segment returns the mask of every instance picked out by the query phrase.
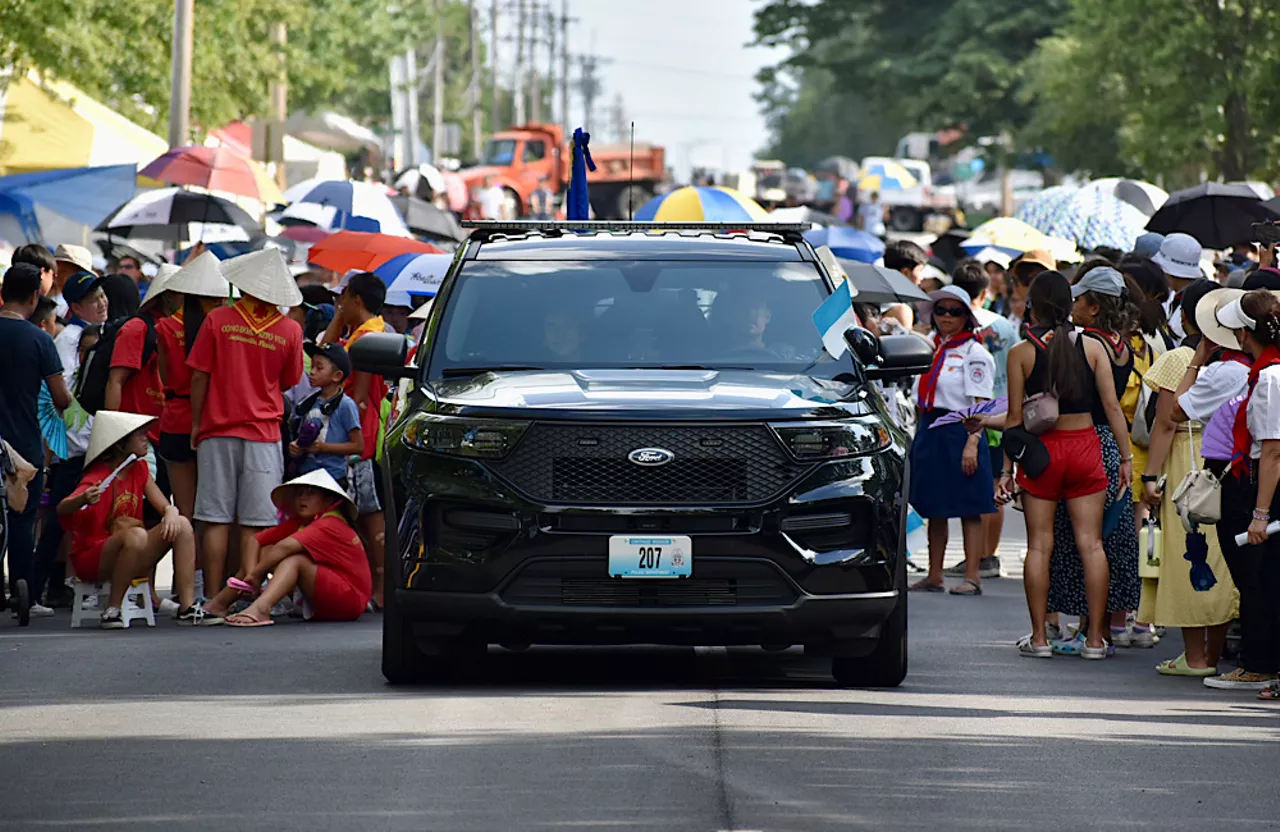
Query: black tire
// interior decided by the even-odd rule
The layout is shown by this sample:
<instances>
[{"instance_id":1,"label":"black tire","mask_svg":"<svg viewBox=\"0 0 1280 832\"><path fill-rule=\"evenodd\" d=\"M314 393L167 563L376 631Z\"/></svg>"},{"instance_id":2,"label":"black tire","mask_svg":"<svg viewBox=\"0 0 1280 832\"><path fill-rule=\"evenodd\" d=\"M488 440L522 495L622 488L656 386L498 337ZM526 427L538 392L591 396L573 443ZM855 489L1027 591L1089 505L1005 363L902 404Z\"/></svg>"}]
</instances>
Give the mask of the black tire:
<instances>
[{"instance_id":1,"label":"black tire","mask_svg":"<svg viewBox=\"0 0 1280 832\"><path fill-rule=\"evenodd\" d=\"M30 609L31 603L29 589L26 579L18 579L15 585L15 600L16 610L18 617L19 626L24 627L28 626L30 622Z\"/></svg>"},{"instance_id":2,"label":"black tire","mask_svg":"<svg viewBox=\"0 0 1280 832\"><path fill-rule=\"evenodd\" d=\"M898 687L906 677L908 668L907 607L907 594L902 592L897 604L884 624L879 640L871 653L864 657L846 657L837 655L832 658L832 674L837 684L843 687Z\"/></svg>"},{"instance_id":3,"label":"black tire","mask_svg":"<svg viewBox=\"0 0 1280 832\"><path fill-rule=\"evenodd\" d=\"M382 673L391 685L420 684L429 679L431 661L420 649L410 621L400 612L393 587L388 585L383 608Z\"/></svg>"},{"instance_id":4,"label":"black tire","mask_svg":"<svg viewBox=\"0 0 1280 832\"><path fill-rule=\"evenodd\" d=\"M896 207L891 209L889 224L893 230L903 232L920 231L923 227L923 214L912 207Z\"/></svg>"}]
</instances>

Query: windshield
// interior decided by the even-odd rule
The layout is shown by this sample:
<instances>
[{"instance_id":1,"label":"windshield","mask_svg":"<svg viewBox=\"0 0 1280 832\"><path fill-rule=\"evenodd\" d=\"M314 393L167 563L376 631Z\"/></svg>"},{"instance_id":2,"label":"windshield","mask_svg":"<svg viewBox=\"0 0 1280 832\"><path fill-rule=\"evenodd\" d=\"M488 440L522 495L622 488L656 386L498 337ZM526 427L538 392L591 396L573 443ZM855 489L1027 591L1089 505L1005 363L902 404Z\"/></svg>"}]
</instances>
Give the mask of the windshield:
<instances>
[{"instance_id":1,"label":"windshield","mask_svg":"<svg viewBox=\"0 0 1280 832\"><path fill-rule=\"evenodd\" d=\"M517 141L513 139L491 139L486 143L482 164L497 166L503 166L510 165L514 158Z\"/></svg>"},{"instance_id":2,"label":"windshield","mask_svg":"<svg viewBox=\"0 0 1280 832\"><path fill-rule=\"evenodd\" d=\"M605 261L581 262L495 262L467 264L457 278L431 359L431 377L454 376L485 369L737 368L803 372L823 356L821 339L811 317L830 291L813 263L721 261Z\"/></svg>"}]
</instances>

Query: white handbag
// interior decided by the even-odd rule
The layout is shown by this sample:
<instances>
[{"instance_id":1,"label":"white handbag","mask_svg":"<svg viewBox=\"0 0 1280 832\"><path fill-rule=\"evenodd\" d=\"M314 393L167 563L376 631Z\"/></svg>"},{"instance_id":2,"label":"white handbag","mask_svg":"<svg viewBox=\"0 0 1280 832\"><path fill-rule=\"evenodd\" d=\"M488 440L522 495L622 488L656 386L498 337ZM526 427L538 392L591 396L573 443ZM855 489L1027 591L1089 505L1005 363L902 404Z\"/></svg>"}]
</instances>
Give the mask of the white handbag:
<instances>
[{"instance_id":1,"label":"white handbag","mask_svg":"<svg viewBox=\"0 0 1280 832\"><path fill-rule=\"evenodd\" d=\"M1194 434L1189 420L1186 427L1191 438L1190 449L1192 461L1192 468L1175 490L1172 496L1172 500L1185 527L1191 532L1198 524L1215 525L1221 520L1221 480L1211 472L1199 466L1194 445Z\"/></svg>"}]
</instances>

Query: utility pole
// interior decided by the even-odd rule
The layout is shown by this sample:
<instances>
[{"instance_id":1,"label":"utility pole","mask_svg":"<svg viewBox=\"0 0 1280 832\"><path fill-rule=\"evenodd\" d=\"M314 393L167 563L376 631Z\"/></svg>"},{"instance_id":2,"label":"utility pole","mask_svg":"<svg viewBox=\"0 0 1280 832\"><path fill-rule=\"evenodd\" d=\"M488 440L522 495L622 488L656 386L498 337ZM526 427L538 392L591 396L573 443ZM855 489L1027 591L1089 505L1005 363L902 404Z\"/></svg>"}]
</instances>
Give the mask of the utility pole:
<instances>
[{"instance_id":1,"label":"utility pole","mask_svg":"<svg viewBox=\"0 0 1280 832\"><path fill-rule=\"evenodd\" d=\"M601 88L596 72L599 64L599 58L593 54L580 56L581 77L579 84L583 100L583 129L591 133L591 124L595 100Z\"/></svg>"},{"instance_id":2,"label":"utility pole","mask_svg":"<svg viewBox=\"0 0 1280 832\"><path fill-rule=\"evenodd\" d=\"M557 20L550 1L546 8L546 24L548 35L548 60L546 77L548 90L547 103L548 109L547 122L556 122L556 64Z\"/></svg>"},{"instance_id":3,"label":"utility pole","mask_svg":"<svg viewBox=\"0 0 1280 832\"><path fill-rule=\"evenodd\" d=\"M500 113L499 58L499 39L498 35L499 17L499 0L491 0L490 21L490 52L491 82L490 131L492 132L502 129Z\"/></svg>"},{"instance_id":4,"label":"utility pole","mask_svg":"<svg viewBox=\"0 0 1280 832\"><path fill-rule=\"evenodd\" d=\"M628 126L625 113L623 98L620 92L615 95L614 104L612 110L612 124L615 141L620 144L626 144L628 140Z\"/></svg>"},{"instance_id":5,"label":"utility pole","mask_svg":"<svg viewBox=\"0 0 1280 832\"><path fill-rule=\"evenodd\" d=\"M280 77L269 84L269 93L272 115L267 146L268 160L274 163L275 181L282 190L287 186L286 163L284 152L285 125L287 120L287 91L288 87L286 59L287 33L286 25L282 22L273 23L270 29L270 41L277 47L280 64Z\"/></svg>"},{"instance_id":6,"label":"utility pole","mask_svg":"<svg viewBox=\"0 0 1280 832\"><path fill-rule=\"evenodd\" d=\"M188 144L190 133L190 117L194 11L194 0L175 0L171 57L171 89L169 119L169 144L171 148Z\"/></svg>"},{"instance_id":7,"label":"utility pole","mask_svg":"<svg viewBox=\"0 0 1280 832\"><path fill-rule=\"evenodd\" d=\"M514 120L516 125L522 125L526 124L525 77L525 40L526 10L526 0L518 0L517 48L513 88L514 98Z\"/></svg>"},{"instance_id":8,"label":"utility pole","mask_svg":"<svg viewBox=\"0 0 1280 832\"><path fill-rule=\"evenodd\" d=\"M533 0L530 16L529 64L530 68L529 95L529 105L528 109L531 122L540 122L541 108L541 82L539 76L537 56L538 34L538 26L541 10L538 4L537 0Z\"/></svg>"},{"instance_id":9,"label":"utility pole","mask_svg":"<svg viewBox=\"0 0 1280 832\"><path fill-rule=\"evenodd\" d=\"M443 152L444 83L445 42L444 35L444 18L441 0L435 0L436 18L436 37L434 61L433 104L432 163L438 167Z\"/></svg>"},{"instance_id":10,"label":"utility pole","mask_svg":"<svg viewBox=\"0 0 1280 832\"><path fill-rule=\"evenodd\" d=\"M560 20L561 32L560 44L561 54L561 120L566 136L571 135L569 106L570 60L568 45L569 8L568 6L569 0L562 0L562 12Z\"/></svg>"},{"instance_id":11,"label":"utility pole","mask_svg":"<svg viewBox=\"0 0 1280 832\"><path fill-rule=\"evenodd\" d=\"M418 157L418 147L421 142L421 127L419 107L419 97L420 91L415 48L411 46L405 53L405 65L406 87L404 92L407 117L405 139L405 158L403 163L406 168L416 168L420 161Z\"/></svg>"},{"instance_id":12,"label":"utility pole","mask_svg":"<svg viewBox=\"0 0 1280 832\"><path fill-rule=\"evenodd\" d=\"M469 42L471 71L470 94L470 104L472 120L473 139L472 158L477 160L481 155L482 134L482 118L480 106L480 97L481 81L479 67L478 42L478 13L475 0L469 0Z\"/></svg>"}]
</instances>

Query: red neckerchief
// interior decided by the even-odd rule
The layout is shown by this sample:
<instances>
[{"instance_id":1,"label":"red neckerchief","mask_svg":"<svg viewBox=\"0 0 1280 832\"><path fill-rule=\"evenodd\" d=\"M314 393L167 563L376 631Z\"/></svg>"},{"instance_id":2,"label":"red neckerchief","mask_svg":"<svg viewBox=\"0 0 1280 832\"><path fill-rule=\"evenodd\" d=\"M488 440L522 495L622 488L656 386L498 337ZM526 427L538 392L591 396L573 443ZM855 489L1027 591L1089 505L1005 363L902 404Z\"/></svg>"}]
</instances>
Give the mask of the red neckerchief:
<instances>
[{"instance_id":1,"label":"red neckerchief","mask_svg":"<svg viewBox=\"0 0 1280 832\"><path fill-rule=\"evenodd\" d=\"M957 334L937 348L928 372L920 380L918 401L921 408L926 411L933 408L937 385L944 362L945 355L948 350L961 346L967 342L977 340L973 331L964 331Z\"/></svg>"},{"instance_id":2,"label":"red neckerchief","mask_svg":"<svg viewBox=\"0 0 1280 832\"><path fill-rule=\"evenodd\" d=\"M1233 444L1232 471L1242 477L1247 473L1251 458L1252 438L1248 428L1247 417L1248 405L1262 371L1272 366L1280 365L1280 347L1272 345L1267 347L1251 366L1246 398L1242 401L1236 414L1233 430Z\"/></svg>"},{"instance_id":3,"label":"red neckerchief","mask_svg":"<svg viewBox=\"0 0 1280 832\"><path fill-rule=\"evenodd\" d=\"M1123 339L1118 335L1093 327L1085 327L1084 332L1095 335L1102 339L1106 344L1110 346L1114 355L1118 357L1122 351L1124 346Z\"/></svg>"}]
</instances>

